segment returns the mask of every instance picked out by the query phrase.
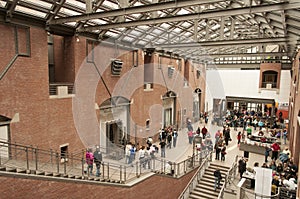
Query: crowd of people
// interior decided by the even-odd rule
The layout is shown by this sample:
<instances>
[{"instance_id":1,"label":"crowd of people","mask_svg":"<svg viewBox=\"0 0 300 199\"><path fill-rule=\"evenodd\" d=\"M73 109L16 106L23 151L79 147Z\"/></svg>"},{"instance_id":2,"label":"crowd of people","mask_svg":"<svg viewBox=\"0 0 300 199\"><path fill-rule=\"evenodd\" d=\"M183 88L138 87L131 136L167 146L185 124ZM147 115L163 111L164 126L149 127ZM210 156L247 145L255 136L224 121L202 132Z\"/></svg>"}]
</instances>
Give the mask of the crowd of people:
<instances>
[{"instance_id":1,"label":"crowd of people","mask_svg":"<svg viewBox=\"0 0 300 199\"><path fill-rule=\"evenodd\" d=\"M200 137L201 142L195 144L196 150L210 150L215 152L215 160L225 161L228 146L232 138L231 134L233 134L233 138L236 138L238 147L243 139L247 138L251 139L257 130L257 136L261 138L260 143L267 143L267 141L262 138L268 137L283 138L283 144L286 145L288 135L286 129L281 129L271 128L267 133L263 127L268 127L267 119L263 124L259 124L263 115L252 111L243 113L235 112L229 112L227 116L227 121L222 130L218 130L213 134L214 138L214 143L212 139L212 135L207 126L207 115L205 118L204 123L200 121L198 127L194 130L194 125L188 118L186 123L188 143L193 145L195 137ZM265 145L265 160L260 166L264 168L272 169L273 173L272 186L272 192L275 193L278 187L285 187L290 190L295 190L298 177L298 167L294 163L289 150L287 146L282 150L278 141ZM166 158L166 150L174 148L177 146L178 138L179 134L176 128L171 126L161 129L159 132L158 142L155 143L152 137L147 138L146 145L137 146L129 142L125 147L125 163L134 167L134 161L138 160L143 168L150 168L151 159L155 159L160 153L160 157ZM100 167L102 160L102 155L98 147L93 154L91 150L88 150L86 154L87 172L91 175L93 175L93 164L96 164L96 176L100 176ZM254 171L251 167L247 167L248 158L241 158L238 162L238 170L241 178L243 177L243 173L247 171ZM215 190L219 185L220 177L215 173ZM171 163L167 162L165 170L171 172ZM280 117L274 122L276 128L277 122L282 122ZM259 163L255 162L254 167L259 167ZM231 128L233 129L234 133L231 133ZM240 127L238 132L237 127ZM269 157L272 160L269 162ZM186 136L181 134L180 134L180 136Z\"/></svg>"}]
</instances>

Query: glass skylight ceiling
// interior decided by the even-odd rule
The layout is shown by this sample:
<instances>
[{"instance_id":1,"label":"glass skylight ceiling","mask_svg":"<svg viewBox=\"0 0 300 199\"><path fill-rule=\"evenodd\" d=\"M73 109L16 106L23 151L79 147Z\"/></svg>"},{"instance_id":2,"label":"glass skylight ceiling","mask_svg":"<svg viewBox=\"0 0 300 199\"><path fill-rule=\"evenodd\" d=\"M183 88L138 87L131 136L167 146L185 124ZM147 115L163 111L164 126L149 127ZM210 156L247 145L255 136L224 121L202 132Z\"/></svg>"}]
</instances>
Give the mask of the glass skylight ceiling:
<instances>
[{"instance_id":1,"label":"glass skylight ceiling","mask_svg":"<svg viewBox=\"0 0 300 199\"><path fill-rule=\"evenodd\" d=\"M286 1L278 0L252 1L247 0L223 1L213 1L209 4L202 4L196 5L194 1L187 0L183 3L190 3L190 5L181 6L181 1L170 0L159 2L162 6L155 4L151 5L151 9L156 5L156 9L149 11L146 6L151 4L152 0L127 1L127 5L131 8L119 8L122 4L117 0L113 0L93 1L92 12L104 13L107 11L113 11L110 17L90 17L88 20L79 18L73 20L69 17L78 16L91 16L96 13L86 14L86 0L68 0L64 1L52 0L13 0L6 1L0 0L0 11L4 14L13 19L14 15L22 13L30 17L39 18L47 24L49 28L56 26L61 26L68 25L68 28L73 28L72 32L89 32L95 34L100 34L120 40L147 47L159 47L165 44L176 44L177 47L165 49L174 53L179 52L184 56L189 57L188 53L200 53L196 47L186 47L180 43L214 42L218 42L218 45L213 43L209 46L205 47L207 53L212 53L225 54L229 52L239 54L245 49L251 49L251 53L260 53L252 49L258 49L256 44L252 46L224 47L219 44L226 44L230 40L252 39L253 43L262 38L268 39L289 38L290 42L277 44L276 52L285 52L289 51L294 52L297 47L297 41L300 37L299 25L300 7L299 2L290 2L289 9L285 10L283 5L281 9L273 8L269 10L273 4L282 4ZM268 3L262 13L255 10L257 5L262 6L261 3ZM218 13L218 17L212 15L211 18L201 18L201 14ZM173 21L171 16L178 17L185 16L185 20ZM235 9L234 16L224 12L230 9ZM176 3L177 8L165 6L170 2ZM200 19L187 17L198 12ZM272 42L264 45L264 49L271 49ZM109 25L109 29L96 29L99 27ZM243 12L238 10L248 8L250 12ZM125 22L120 20L125 12ZM146 24L140 22L140 20L149 20ZM223 27L220 21L224 21ZM143 10L137 10L142 7L143 5ZM61 19L63 21L54 22ZM129 23L134 23L133 27ZM79 24L85 24L80 27ZM221 27L225 28L221 31Z\"/></svg>"}]
</instances>

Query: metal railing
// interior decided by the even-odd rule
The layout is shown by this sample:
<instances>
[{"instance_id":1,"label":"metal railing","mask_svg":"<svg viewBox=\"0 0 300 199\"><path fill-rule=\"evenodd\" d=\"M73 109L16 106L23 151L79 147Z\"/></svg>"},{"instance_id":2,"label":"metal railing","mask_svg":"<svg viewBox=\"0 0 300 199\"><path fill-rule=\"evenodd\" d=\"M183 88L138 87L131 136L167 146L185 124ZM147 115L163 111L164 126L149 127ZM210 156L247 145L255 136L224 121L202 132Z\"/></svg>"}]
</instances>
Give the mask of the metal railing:
<instances>
[{"instance_id":1,"label":"metal railing","mask_svg":"<svg viewBox=\"0 0 300 199\"><path fill-rule=\"evenodd\" d=\"M205 172L205 170L209 167L210 163L212 160L212 151L210 151L206 157L204 159L199 167L196 172L191 179L181 194L178 198L179 199L184 199L188 198L190 194L198 184L200 181Z\"/></svg>"},{"instance_id":2,"label":"metal railing","mask_svg":"<svg viewBox=\"0 0 300 199\"><path fill-rule=\"evenodd\" d=\"M227 171L224 182L219 193L218 198L219 199L223 199L224 197L224 192L227 187L227 184L231 182L230 181L232 182L232 178L234 179L237 173L238 161L239 156L237 155L236 154L234 161L231 166L229 170Z\"/></svg>"},{"instance_id":3,"label":"metal railing","mask_svg":"<svg viewBox=\"0 0 300 199\"><path fill-rule=\"evenodd\" d=\"M264 195L256 193L252 190L247 189L243 187L239 188L241 189L240 196L241 199L243 198L248 199L258 198L271 199L283 199L279 197L280 188L277 188L277 193L275 195L267 196L269 195Z\"/></svg>"},{"instance_id":4,"label":"metal railing","mask_svg":"<svg viewBox=\"0 0 300 199\"><path fill-rule=\"evenodd\" d=\"M123 160L116 162L106 160L102 162L100 167L101 175L100 177L96 177L87 172L87 165L85 161L85 150L80 150L73 153L62 153L52 150L46 150L36 147L19 144L0 141L0 166L2 171L12 171L22 173L61 177L65 177L77 179L91 179L106 182L112 182L124 184L130 180L138 178L142 175L152 172L159 174L166 175L176 178L180 177L202 164L204 158L209 154L212 154L207 151L203 151L178 163L171 162L166 159L158 158L147 158L142 161L137 160L132 164L126 164ZM171 172L167 173L167 166L171 166ZM102 147L101 150L105 150ZM93 168L96 168L94 164Z\"/></svg>"},{"instance_id":5,"label":"metal railing","mask_svg":"<svg viewBox=\"0 0 300 199\"><path fill-rule=\"evenodd\" d=\"M58 83L49 83L49 94L52 95L56 95L58 94L57 87L60 86L66 86L67 88L68 94L74 94L75 92L74 88L74 84L72 83L56 82Z\"/></svg>"}]
</instances>

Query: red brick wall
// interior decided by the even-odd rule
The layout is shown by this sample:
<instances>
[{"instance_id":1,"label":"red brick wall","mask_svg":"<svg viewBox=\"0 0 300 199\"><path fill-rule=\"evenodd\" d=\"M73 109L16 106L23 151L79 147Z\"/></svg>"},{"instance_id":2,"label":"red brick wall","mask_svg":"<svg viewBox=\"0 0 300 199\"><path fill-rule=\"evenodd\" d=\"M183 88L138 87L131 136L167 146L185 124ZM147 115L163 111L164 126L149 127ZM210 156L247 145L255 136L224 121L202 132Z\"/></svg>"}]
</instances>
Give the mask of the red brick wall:
<instances>
[{"instance_id":1,"label":"red brick wall","mask_svg":"<svg viewBox=\"0 0 300 199\"><path fill-rule=\"evenodd\" d=\"M262 85L263 73L264 72L269 70L276 71L278 73L277 78L277 88L280 88L280 84L281 72L281 63L261 63L260 66L260 78L259 85L260 89Z\"/></svg>"},{"instance_id":2,"label":"red brick wall","mask_svg":"<svg viewBox=\"0 0 300 199\"><path fill-rule=\"evenodd\" d=\"M37 146L41 148L58 150L60 144L69 143L69 150L72 151L84 148L76 133L73 122L72 107L72 98L62 99L49 99L48 68L48 58L47 35L46 30L30 27L31 57L18 57L8 72L0 82L0 95L1 107L0 114L8 117L12 119L18 112L20 121L13 122L10 129L12 141ZM14 40L12 27L8 25L0 25L1 33L0 42L6 47L0 49L1 58L0 63L1 66L6 66L14 54ZM26 37L19 37L21 39Z\"/></svg>"},{"instance_id":3,"label":"red brick wall","mask_svg":"<svg viewBox=\"0 0 300 199\"><path fill-rule=\"evenodd\" d=\"M85 38L81 37L76 41L75 37L67 37L63 38L59 36L54 36L54 46L57 81L64 81L73 82L77 77L76 81L82 77L80 84L76 85L76 98L72 98L50 99L49 92L48 59L47 32L41 28L30 27L31 57L18 57L16 61L5 76L0 82L1 94L0 92L1 106L0 115L6 116L12 118L19 113L20 120L12 123L10 128L12 141L20 143L29 144L42 148L58 150L60 145L69 143L69 151L76 151L84 147L82 142L76 132L83 132L88 136L94 136L94 140L99 140L99 111L95 111L95 105L100 105L106 100L110 98L109 92L113 94L114 88L124 74L129 74L133 66L133 53L120 47L105 45L101 43L99 48L95 48L95 63L98 69L103 69L100 76L92 63L86 63L86 47L87 43ZM138 65L139 74L132 74L129 84L133 85L137 84L141 86L135 90L128 99L133 101L130 112L134 122L144 128L147 119L151 119L151 135L159 131L161 119L161 115L149 115L149 109L153 104L162 105L161 96L166 93L166 89L161 85L154 85L154 91L146 92L143 89L143 68L144 58L142 50L139 50L139 67ZM0 66L6 66L14 55L14 44L13 27L8 25L0 24L1 36L0 41L4 46L0 51L2 56L0 60ZM117 58L123 60L123 66L121 77L111 75L110 63L113 58ZM176 71L178 68L176 59L164 58L160 60L162 65L174 65ZM203 92L205 89L205 82L200 79L198 83L194 81L191 85L194 89L199 86ZM78 112L74 112L74 101L78 102L81 106L79 111L80 115L79 122L74 119L78 116ZM157 68L158 60L158 55L153 53L151 60ZM185 73L185 64L182 60L182 69L181 74ZM101 75L108 89L109 93L106 89L100 77ZM191 78L194 73L190 71L186 71ZM131 136L134 131L134 125L131 125ZM177 100L177 111L181 108ZM126 96L126 90L122 93ZM21 40L27 37L20 37ZM203 106L204 108L204 100L202 100ZM201 97L205 98L204 93Z\"/></svg>"},{"instance_id":4,"label":"red brick wall","mask_svg":"<svg viewBox=\"0 0 300 199\"><path fill-rule=\"evenodd\" d=\"M104 198L114 199L135 198L139 198L148 199L157 198L172 199L177 198L181 193L195 172L192 172L179 179L155 175L131 187L114 186L110 186L98 184L75 182L54 181L46 180L41 180L30 178L22 178L16 177L0 176L0 181L1 187L0 186L1 198L21 198L25 199L30 198L46 198L50 199L65 198Z\"/></svg>"}]
</instances>

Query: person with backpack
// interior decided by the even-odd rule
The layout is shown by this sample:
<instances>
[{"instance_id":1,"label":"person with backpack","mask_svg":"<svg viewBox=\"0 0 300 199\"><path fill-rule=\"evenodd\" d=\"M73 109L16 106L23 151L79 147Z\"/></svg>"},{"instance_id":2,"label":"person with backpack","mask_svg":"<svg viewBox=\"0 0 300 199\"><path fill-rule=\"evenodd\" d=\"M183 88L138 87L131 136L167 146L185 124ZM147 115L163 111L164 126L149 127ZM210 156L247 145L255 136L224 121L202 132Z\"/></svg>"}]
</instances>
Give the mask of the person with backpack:
<instances>
[{"instance_id":1,"label":"person with backpack","mask_svg":"<svg viewBox=\"0 0 300 199\"><path fill-rule=\"evenodd\" d=\"M96 177L99 177L101 175L100 168L102 161L102 154L100 150L100 147L98 146L96 146L96 149L93 155L94 157L94 161L96 165Z\"/></svg>"},{"instance_id":2,"label":"person with backpack","mask_svg":"<svg viewBox=\"0 0 300 199\"><path fill-rule=\"evenodd\" d=\"M214 185L214 190L216 191L217 188L220 188L220 181L222 180L222 176L220 170L218 169L214 171L215 182Z\"/></svg>"},{"instance_id":3,"label":"person with backpack","mask_svg":"<svg viewBox=\"0 0 300 199\"><path fill-rule=\"evenodd\" d=\"M86 153L86 157L87 169L87 174L93 175L93 169L94 157L92 151L92 149L88 149Z\"/></svg>"}]
</instances>

